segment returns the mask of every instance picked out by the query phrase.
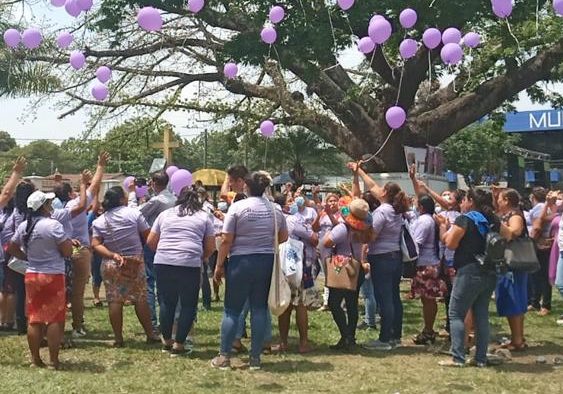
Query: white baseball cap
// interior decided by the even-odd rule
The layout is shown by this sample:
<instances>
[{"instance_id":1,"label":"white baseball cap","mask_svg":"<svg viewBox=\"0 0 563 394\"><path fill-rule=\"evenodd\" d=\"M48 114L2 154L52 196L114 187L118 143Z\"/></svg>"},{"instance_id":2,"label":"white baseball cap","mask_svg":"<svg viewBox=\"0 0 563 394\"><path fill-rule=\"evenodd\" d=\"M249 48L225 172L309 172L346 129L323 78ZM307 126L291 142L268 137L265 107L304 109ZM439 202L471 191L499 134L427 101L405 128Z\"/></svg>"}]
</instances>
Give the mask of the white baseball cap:
<instances>
[{"instance_id":1,"label":"white baseball cap","mask_svg":"<svg viewBox=\"0 0 563 394\"><path fill-rule=\"evenodd\" d=\"M40 191L34 191L28 198L27 203L27 207L35 212L41 208L47 201L52 200L57 196L53 193L44 193Z\"/></svg>"}]
</instances>

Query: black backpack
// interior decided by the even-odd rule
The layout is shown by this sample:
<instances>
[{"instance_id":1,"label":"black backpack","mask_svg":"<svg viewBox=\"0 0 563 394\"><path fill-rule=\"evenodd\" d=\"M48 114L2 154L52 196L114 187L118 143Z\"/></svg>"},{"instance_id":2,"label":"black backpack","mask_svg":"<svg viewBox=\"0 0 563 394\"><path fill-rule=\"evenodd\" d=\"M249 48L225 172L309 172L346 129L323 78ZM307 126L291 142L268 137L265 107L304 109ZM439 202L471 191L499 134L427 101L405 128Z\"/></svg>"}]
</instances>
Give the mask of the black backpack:
<instances>
[{"instance_id":1,"label":"black backpack","mask_svg":"<svg viewBox=\"0 0 563 394\"><path fill-rule=\"evenodd\" d=\"M507 241L503 238L501 236L499 232L493 230L492 225L491 225L488 232L485 237L486 244L484 253L476 256L478 262L481 267L487 270L495 271L504 266L505 264L505 252L507 245Z\"/></svg>"}]
</instances>

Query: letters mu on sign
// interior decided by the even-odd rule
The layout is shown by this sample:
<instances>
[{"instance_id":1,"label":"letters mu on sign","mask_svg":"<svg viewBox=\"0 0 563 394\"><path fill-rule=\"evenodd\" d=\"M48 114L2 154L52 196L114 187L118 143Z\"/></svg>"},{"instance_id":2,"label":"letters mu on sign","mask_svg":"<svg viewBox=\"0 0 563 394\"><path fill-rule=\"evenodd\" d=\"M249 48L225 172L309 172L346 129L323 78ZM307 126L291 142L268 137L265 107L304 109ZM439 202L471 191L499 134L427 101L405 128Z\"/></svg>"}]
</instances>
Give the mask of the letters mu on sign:
<instances>
[{"instance_id":1,"label":"letters mu on sign","mask_svg":"<svg viewBox=\"0 0 563 394\"><path fill-rule=\"evenodd\" d=\"M539 131L563 131L563 110L542 110L540 111L528 111L506 114L506 122L504 126L504 131L511 133L538 132Z\"/></svg>"}]
</instances>

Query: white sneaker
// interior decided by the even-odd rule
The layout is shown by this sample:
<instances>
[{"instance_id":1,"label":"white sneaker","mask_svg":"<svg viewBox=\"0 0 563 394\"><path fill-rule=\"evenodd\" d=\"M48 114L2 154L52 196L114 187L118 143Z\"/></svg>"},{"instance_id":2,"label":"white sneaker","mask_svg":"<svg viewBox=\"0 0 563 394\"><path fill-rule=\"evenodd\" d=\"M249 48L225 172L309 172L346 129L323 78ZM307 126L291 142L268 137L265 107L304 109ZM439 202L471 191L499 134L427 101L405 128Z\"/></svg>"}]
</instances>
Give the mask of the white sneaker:
<instances>
[{"instance_id":1,"label":"white sneaker","mask_svg":"<svg viewBox=\"0 0 563 394\"><path fill-rule=\"evenodd\" d=\"M394 349L399 348L402 346L402 341L399 339L393 339L389 341L390 346Z\"/></svg>"},{"instance_id":2,"label":"white sneaker","mask_svg":"<svg viewBox=\"0 0 563 394\"><path fill-rule=\"evenodd\" d=\"M80 329L74 329L72 332L72 337L75 338L81 338L87 335L87 334L83 328L78 328Z\"/></svg>"},{"instance_id":3,"label":"white sneaker","mask_svg":"<svg viewBox=\"0 0 563 394\"><path fill-rule=\"evenodd\" d=\"M387 351L389 351L393 349L393 348L390 343L382 342L379 340L374 340L364 344L362 347L368 350Z\"/></svg>"},{"instance_id":4,"label":"white sneaker","mask_svg":"<svg viewBox=\"0 0 563 394\"><path fill-rule=\"evenodd\" d=\"M563 315L559 316L559 317L556 322L557 322L557 325L563 325Z\"/></svg>"}]
</instances>

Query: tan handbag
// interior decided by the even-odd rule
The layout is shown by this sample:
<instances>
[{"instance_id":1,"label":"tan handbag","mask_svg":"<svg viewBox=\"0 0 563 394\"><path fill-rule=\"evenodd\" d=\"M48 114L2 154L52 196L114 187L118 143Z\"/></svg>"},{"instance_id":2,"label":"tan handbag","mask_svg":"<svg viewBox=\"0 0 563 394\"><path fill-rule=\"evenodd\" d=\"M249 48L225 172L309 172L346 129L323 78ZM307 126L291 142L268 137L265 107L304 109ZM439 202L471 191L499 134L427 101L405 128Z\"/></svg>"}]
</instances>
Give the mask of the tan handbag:
<instances>
[{"instance_id":1,"label":"tan handbag","mask_svg":"<svg viewBox=\"0 0 563 394\"><path fill-rule=\"evenodd\" d=\"M273 215L274 225L274 260L268 300L269 311L275 316L281 316L288 308L291 302L291 289L286 277L283 272L279 259L279 249L278 228L275 209L273 203L270 203Z\"/></svg>"},{"instance_id":2,"label":"tan handbag","mask_svg":"<svg viewBox=\"0 0 563 394\"><path fill-rule=\"evenodd\" d=\"M326 263L327 267L326 272L326 285L328 288L349 290L352 291L357 291L358 280L361 267L361 263L354 258L352 244L350 241L351 252L352 250L351 256L334 255L326 259Z\"/></svg>"}]
</instances>

